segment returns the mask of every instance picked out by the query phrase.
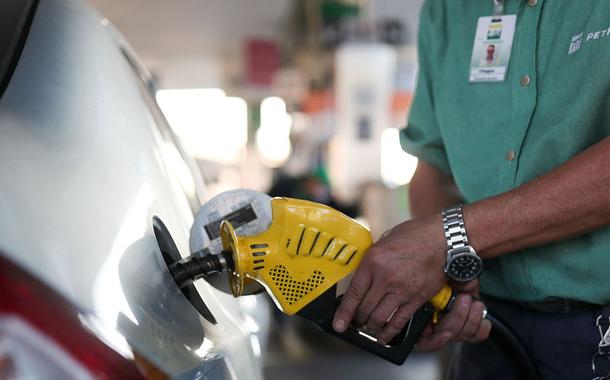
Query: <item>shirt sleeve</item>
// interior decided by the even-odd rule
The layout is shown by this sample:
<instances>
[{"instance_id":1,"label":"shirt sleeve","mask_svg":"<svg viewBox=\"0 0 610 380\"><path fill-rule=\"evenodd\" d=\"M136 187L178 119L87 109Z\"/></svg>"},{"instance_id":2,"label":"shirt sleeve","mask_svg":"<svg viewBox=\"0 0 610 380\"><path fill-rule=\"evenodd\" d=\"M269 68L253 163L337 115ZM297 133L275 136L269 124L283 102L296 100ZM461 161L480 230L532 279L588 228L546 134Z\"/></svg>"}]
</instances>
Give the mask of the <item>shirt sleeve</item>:
<instances>
[{"instance_id":1,"label":"shirt sleeve","mask_svg":"<svg viewBox=\"0 0 610 380\"><path fill-rule=\"evenodd\" d=\"M435 21L438 22L432 14L431 5L432 1L428 0L423 6L420 19L420 25L418 35L418 58L419 64L415 96L410 111L407 126L401 131L400 139L403 149L409 153L447 173L451 172L443 141L438 125L434 104L432 74L434 63L433 55L436 50L434 45L438 45L439 41L435 41L440 33L433 32Z\"/></svg>"}]
</instances>

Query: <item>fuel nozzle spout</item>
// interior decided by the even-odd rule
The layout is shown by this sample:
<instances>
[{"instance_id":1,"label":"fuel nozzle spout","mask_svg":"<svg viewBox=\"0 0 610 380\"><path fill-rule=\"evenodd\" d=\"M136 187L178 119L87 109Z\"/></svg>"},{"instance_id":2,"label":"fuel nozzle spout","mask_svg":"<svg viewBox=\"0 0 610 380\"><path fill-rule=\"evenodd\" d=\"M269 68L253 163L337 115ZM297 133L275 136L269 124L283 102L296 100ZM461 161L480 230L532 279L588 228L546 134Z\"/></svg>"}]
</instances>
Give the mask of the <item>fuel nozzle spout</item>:
<instances>
[{"instance_id":1,"label":"fuel nozzle spout","mask_svg":"<svg viewBox=\"0 0 610 380\"><path fill-rule=\"evenodd\" d=\"M233 255L229 249L218 254L211 254L204 256L192 256L175 262L169 266L169 270L177 284L181 287L191 284L194 280L214 274L233 270L234 266Z\"/></svg>"}]
</instances>

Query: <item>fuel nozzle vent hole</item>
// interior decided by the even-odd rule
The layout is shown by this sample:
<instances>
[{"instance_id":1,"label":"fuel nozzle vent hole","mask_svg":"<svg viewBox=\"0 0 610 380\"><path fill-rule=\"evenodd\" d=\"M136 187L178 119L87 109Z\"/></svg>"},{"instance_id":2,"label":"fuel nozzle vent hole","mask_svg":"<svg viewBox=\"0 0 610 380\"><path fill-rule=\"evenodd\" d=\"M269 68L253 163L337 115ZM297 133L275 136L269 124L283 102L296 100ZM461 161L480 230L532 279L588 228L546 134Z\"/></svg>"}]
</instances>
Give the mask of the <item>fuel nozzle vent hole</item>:
<instances>
[{"instance_id":1,"label":"fuel nozzle vent hole","mask_svg":"<svg viewBox=\"0 0 610 380\"><path fill-rule=\"evenodd\" d=\"M251 243L250 248L255 249L261 249L268 248L268 244L264 243L260 243L258 244L252 244Z\"/></svg>"},{"instance_id":2,"label":"fuel nozzle vent hole","mask_svg":"<svg viewBox=\"0 0 610 380\"><path fill-rule=\"evenodd\" d=\"M272 279L289 305L292 305L311 292L323 283L325 278L321 271L315 270L306 281L295 281L293 278L283 265L277 265L269 270Z\"/></svg>"}]
</instances>

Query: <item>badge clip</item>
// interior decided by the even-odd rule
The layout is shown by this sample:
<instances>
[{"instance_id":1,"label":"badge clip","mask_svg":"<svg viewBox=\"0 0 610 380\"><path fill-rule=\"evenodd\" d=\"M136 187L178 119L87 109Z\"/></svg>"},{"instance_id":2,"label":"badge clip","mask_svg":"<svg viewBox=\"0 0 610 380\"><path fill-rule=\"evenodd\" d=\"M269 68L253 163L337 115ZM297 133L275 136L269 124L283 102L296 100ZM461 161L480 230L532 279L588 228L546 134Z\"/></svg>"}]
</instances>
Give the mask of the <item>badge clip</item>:
<instances>
[{"instance_id":1,"label":"badge clip","mask_svg":"<svg viewBox=\"0 0 610 380\"><path fill-rule=\"evenodd\" d=\"M503 14L504 12L504 0L493 0L494 8L493 16L499 16Z\"/></svg>"}]
</instances>

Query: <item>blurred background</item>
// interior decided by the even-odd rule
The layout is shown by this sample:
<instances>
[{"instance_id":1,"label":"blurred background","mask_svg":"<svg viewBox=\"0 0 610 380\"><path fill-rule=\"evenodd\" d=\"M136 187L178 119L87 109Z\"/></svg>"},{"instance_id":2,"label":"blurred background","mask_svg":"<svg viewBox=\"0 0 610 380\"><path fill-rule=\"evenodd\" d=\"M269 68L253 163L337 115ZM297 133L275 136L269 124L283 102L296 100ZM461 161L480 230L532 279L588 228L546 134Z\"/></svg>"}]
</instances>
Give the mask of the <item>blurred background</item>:
<instances>
[{"instance_id":1,"label":"blurred background","mask_svg":"<svg viewBox=\"0 0 610 380\"><path fill-rule=\"evenodd\" d=\"M417 63L415 46L421 0L88 0L123 34L155 79L157 100L170 124L188 151L196 158L210 196L235 188L250 188L274 195L307 199L331 205L369 226L375 238L397 223L410 217L406 191L418 160L401 150L398 130L405 126L414 88ZM440 379L439 359L434 355L412 354L404 366L396 367L326 337L297 318L287 319L278 314L265 358L265 374L268 379L309 379L313 377L344 379L381 377L385 379Z\"/></svg>"}]
</instances>

